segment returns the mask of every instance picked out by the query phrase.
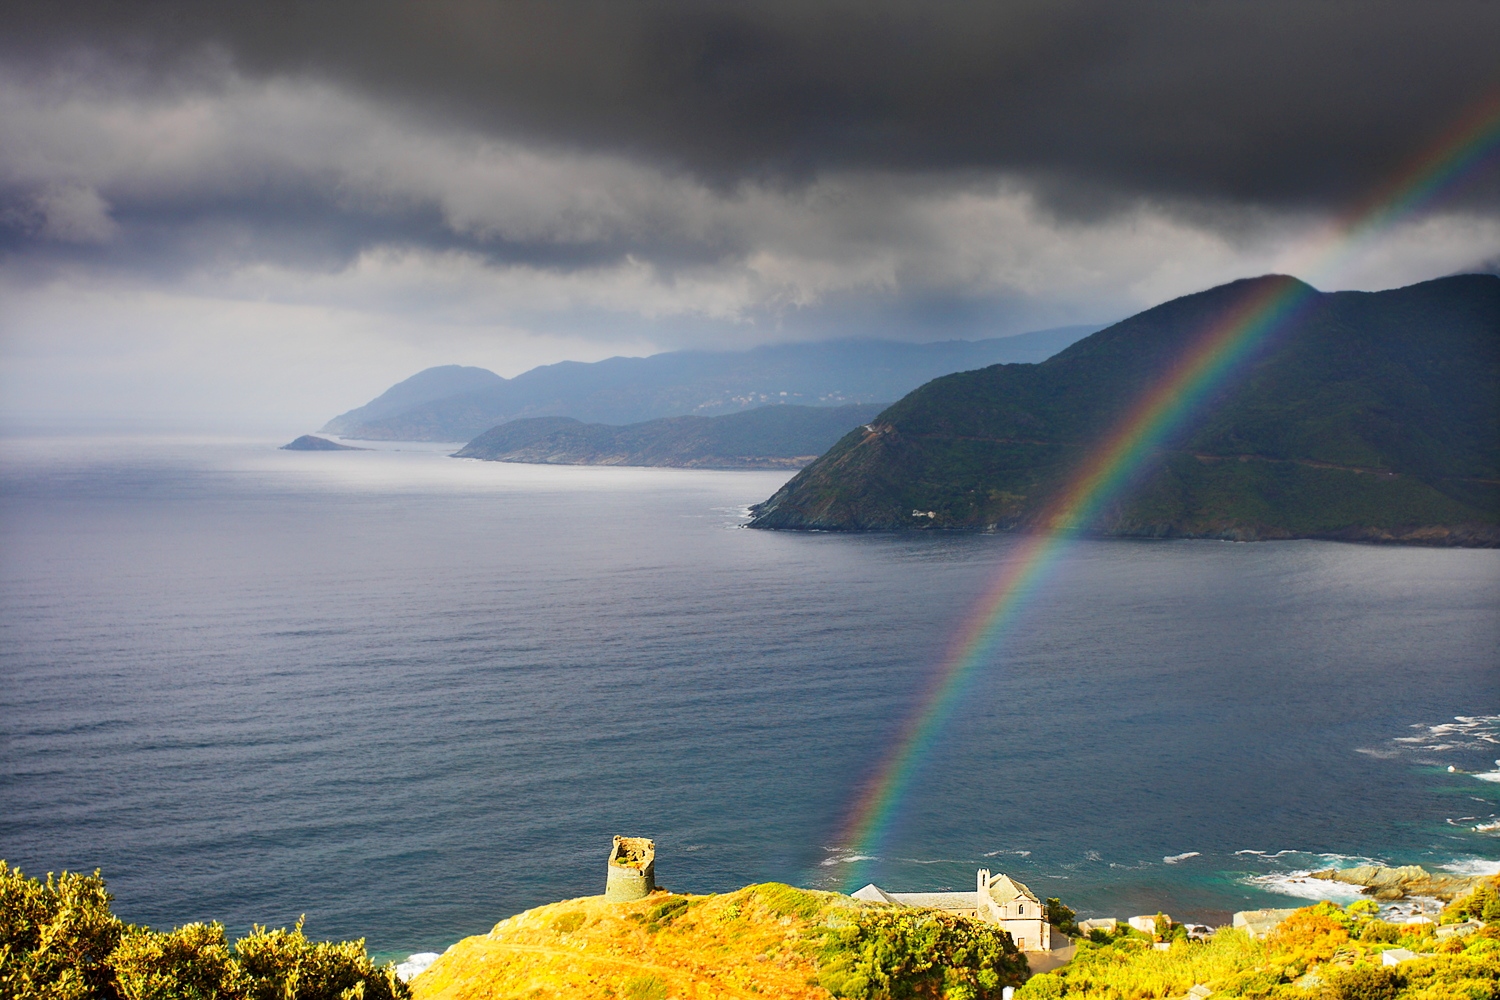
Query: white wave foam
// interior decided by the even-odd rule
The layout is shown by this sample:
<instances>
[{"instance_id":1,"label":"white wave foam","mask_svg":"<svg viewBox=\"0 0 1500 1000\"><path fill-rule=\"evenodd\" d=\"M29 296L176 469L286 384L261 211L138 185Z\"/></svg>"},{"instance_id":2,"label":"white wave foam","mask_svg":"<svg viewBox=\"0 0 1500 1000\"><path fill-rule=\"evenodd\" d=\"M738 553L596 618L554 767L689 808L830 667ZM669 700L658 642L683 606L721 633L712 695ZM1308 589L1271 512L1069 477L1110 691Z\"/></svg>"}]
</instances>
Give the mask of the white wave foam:
<instances>
[{"instance_id":1,"label":"white wave foam","mask_svg":"<svg viewBox=\"0 0 1500 1000\"><path fill-rule=\"evenodd\" d=\"M1418 723L1410 725L1411 735L1392 737L1379 747L1356 748L1356 752L1380 758L1416 755L1417 760L1429 763L1447 763L1432 759L1431 755L1489 750L1500 743L1500 716L1454 716L1453 721L1435 724ZM1500 781L1499 776L1485 780Z\"/></svg>"},{"instance_id":2,"label":"white wave foam","mask_svg":"<svg viewBox=\"0 0 1500 1000\"><path fill-rule=\"evenodd\" d=\"M1500 874L1500 861L1480 858L1465 858L1443 865L1442 870L1456 874L1472 876L1484 876Z\"/></svg>"},{"instance_id":3,"label":"white wave foam","mask_svg":"<svg viewBox=\"0 0 1500 1000\"><path fill-rule=\"evenodd\" d=\"M820 864L824 866L831 866L848 863L853 863L870 860L877 860L876 856L856 854L848 854L844 855L838 855L825 859Z\"/></svg>"},{"instance_id":4,"label":"white wave foam","mask_svg":"<svg viewBox=\"0 0 1500 1000\"><path fill-rule=\"evenodd\" d=\"M1500 833L1500 821L1490 821L1476 824L1473 828L1474 832L1485 833Z\"/></svg>"},{"instance_id":5,"label":"white wave foam","mask_svg":"<svg viewBox=\"0 0 1500 1000\"><path fill-rule=\"evenodd\" d=\"M1475 778L1482 781L1500 783L1500 768L1494 771L1477 773L1473 774Z\"/></svg>"},{"instance_id":6,"label":"white wave foam","mask_svg":"<svg viewBox=\"0 0 1500 1000\"><path fill-rule=\"evenodd\" d=\"M1296 859L1316 859L1322 862L1321 868L1341 868L1384 864L1381 860L1359 855L1346 855L1335 853L1311 853L1292 849L1273 852L1247 849L1235 851L1235 855L1248 855L1264 861L1278 861L1283 858L1290 856Z\"/></svg>"},{"instance_id":7,"label":"white wave foam","mask_svg":"<svg viewBox=\"0 0 1500 1000\"><path fill-rule=\"evenodd\" d=\"M408 982L427 969L441 956L437 953L429 952L422 952L409 955L406 961L397 964L395 972L399 978Z\"/></svg>"},{"instance_id":8,"label":"white wave foam","mask_svg":"<svg viewBox=\"0 0 1500 1000\"><path fill-rule=\"evenodd\" d=\"M1187 859L1201 856L1201 852L1193 851L1163 857L1163 862L1167 864L1176 864Z\"/></svg>"},{"instance_id":9,"label":"white wave foam","mask_svg":"<svg viewBox=\"0 0 1500 1000\"><path fill-rule=\"evenodd\" d=\"M1021 857L1028 857L1033 853L1029 850L995 850L997 851L987 852L982 855L985 857L993 857L1001 855L1013 855Z\"/></svg>"},{"instance_id":10,"label":"white wave foam","mask_svg":"<svg viewBox=\"0 0 1500 1000\"><path fill-rule=\"evenodd\" d=\"M1319 901L1327 900L1345 904L1361 898L1360 887L1332 881L1311 878L1309 871L1271 873L1249 876L1241 880L1245 884L1276 894Z\"/></svg>"}]
</instances>

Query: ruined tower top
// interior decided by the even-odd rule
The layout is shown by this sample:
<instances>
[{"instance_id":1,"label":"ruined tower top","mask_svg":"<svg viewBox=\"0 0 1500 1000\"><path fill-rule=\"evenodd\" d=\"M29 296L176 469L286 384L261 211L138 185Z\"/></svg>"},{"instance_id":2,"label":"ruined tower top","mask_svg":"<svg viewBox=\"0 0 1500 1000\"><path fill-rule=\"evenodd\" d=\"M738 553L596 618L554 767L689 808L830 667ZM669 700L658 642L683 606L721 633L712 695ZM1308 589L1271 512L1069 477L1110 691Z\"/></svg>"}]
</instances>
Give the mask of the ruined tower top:
<instances>
[{"instance_id":1,"label":"ruined tower top","mask_svg":"<svg viewBox=\"0 0 1500 1000\"><path fill-rule=\"evenodd\" d=\"M654 871L655 852L654 841L646 838L624 837L615 835L608 860L607 879L605 896L607 900L621 902L644 898L655 890Z\"/></svg>"}]
</instances>

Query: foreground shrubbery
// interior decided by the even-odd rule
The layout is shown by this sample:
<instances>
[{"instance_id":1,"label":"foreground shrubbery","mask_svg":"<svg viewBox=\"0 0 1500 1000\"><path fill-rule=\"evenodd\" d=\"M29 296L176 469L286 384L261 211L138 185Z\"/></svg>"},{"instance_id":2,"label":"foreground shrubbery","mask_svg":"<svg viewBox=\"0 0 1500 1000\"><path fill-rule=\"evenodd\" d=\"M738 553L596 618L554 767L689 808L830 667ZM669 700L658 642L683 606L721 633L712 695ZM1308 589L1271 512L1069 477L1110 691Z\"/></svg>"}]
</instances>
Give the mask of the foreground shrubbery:
<instances>
[{"instance_id":1,"label":"foreground shrubbery","mask_svg":"<svg viewBox=\"0 0 1500 1000\"><path fill-rule=\"evenodd\" d=\"M673 996L757 993L782 998L997 1000L1005 986L1021 982L1027 966L1008 935L992 925L939 912L860 903L838 894L767 883L720 896L657 895L633 904L615 904L591 898L544 906L502 921L491 933L459 942L416 984L419 998L449 1000L515 996L605 1000L661 1000ZM110 898L98 873L33 880L0 862L0 1000L405 1000L412 995L389 969L374 969L361 942L308 942L301 929L256 931L231 945L219 924L191 924L166 933L124 924L109 911ZM1210 988L1212 998L1327 1000L1500 1000L1500 925L1439 941L1431 925L1395 925L1379 920L1374 903L1362 901L1344 909L1328 903L1300 910L1263 942L1228 929L1206 943L1189 942L1163 917L1165 950L1152 948L1152 936L1124 929L1081 944L1071 965L1026 981L1016 1000L1136 1000L1183 997L1198 983ZM1444 911L1445 923L1494 914L1500 904L1500 878ZM1380 953L1396 946L1424 956L1384 968ZM1067 907L1049 899L1049 909L1062 921Z\"/></svg>"},{"instance_id":2,"label":"foreground shrubbery","mask_svg":"<svg viewBox=\"0 0 1500 1000\"><path fill-rule=\"evenodd\" d=\"M1467 937L1437 940L1431 924L1397 925L1378 920L1375 903L1363 900L1343 909L1329 902L1297 911L1265 941L1254 941L1241 931L1225 930L1203 944L1176 939L1167 950L1155 950L1146 938L1126 932L1105 940L1080 943L1076 960L1057 972L1033 977L1017 994L1017 1000L1125 1000L1184 996L1196 983L1211 987L1213 998L1297 998L1301 1000L1500 1000L1500 927L1491 926ZM1447 909L1443 921L1452 922L1484 911L1496 897L1497 879ZM1398 946L1425 955L1389 968L1382 965L1381 952Z\"/></svg>"},{"instance_id":3,"label":"foreground shrubbery","mask_svg":"<svg viewBox=\"0 0 1500 1000\"><path fill-rule=\"evenodd\" d=\"M1026 971L1025 959L1017 951L1008 934L993 925L928 910L869 909L856 912L846 924L828 930L817 958L819 984L838 997L861 998L942 997L946 1000L984 1000L1001 995L1002 987L1020 983Z\"/></svg>"},{"instance_id":4,"label":"foreground shrubbery","mask_svg":"<svg viewBox=\"0 0 1500 1000\"><path fill-rule=\"evenodd\" d=\"M252 934L229 945L220 924L190 924L167 933L125 924L109 911L109 894L101 876L66 872L39 882L0 861L0 1000L404 1000L411 994L390 968L376 969L366 954L363 942L309 942L299 923L293 930L255 928Z\"/></svg>"}]
</instances>

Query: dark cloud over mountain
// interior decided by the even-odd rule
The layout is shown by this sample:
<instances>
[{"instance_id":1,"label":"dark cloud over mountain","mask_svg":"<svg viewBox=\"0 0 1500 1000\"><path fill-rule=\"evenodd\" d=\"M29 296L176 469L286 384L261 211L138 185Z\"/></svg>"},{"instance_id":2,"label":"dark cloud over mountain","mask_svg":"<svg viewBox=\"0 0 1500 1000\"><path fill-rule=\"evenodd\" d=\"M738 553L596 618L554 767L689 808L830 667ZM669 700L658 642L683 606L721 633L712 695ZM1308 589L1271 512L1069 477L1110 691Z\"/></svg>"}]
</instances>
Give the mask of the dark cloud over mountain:
<instances>
[{"instance_id":1,"label":"dark cloud over mountain","mask_svg":"<svg viewBox=\"0 0 1500 1000\"><path fill-rule=\"evenodd\" d=\"M1500 92L1500 5L1489 1L1142 0L957 3L550 0L259 0L0 0L0 411L125 410L148 396L192 423L227 395L253 401L296 371L318 390L278 390L277 404L324 414L336 372L351 404L422 367L461 361L512 374L540 362L868 334L907 340L978 338L1112 318L1228 280L1272 271L1294 273L1326 288L1382 288L1500 261L1500 151L1350 243L1335 223Z\"/></svg>"},{"instance_id":2,"label":"dark cloud over mountain","mask_svg":"<svg viewBox=\"0 0 1500 1000\"><path fill-rule=\"evenodd\" d=\"M1338 201L1375 184L1435 138L1453 117L1500 84L1500 6L1480 0L1386 3L1195 0L1145 2L905 3L491 3L466 0L402 3L134 2L8 4L5 53L42 73L65 52L82 61L102 53L133 68L139 85L167 89L190 86L206 47L219 49L250 77L284 74L328 79L423 113L447 115L494 134L595 152L624 153L723 184L745 178L801 180L824 170L1002 170L1031 176L1056 206L1085 211L1123 193L1294 206ZM1466 197L1500 201L1500 185L1493 178Z\"/></svg>"}]
</instances>

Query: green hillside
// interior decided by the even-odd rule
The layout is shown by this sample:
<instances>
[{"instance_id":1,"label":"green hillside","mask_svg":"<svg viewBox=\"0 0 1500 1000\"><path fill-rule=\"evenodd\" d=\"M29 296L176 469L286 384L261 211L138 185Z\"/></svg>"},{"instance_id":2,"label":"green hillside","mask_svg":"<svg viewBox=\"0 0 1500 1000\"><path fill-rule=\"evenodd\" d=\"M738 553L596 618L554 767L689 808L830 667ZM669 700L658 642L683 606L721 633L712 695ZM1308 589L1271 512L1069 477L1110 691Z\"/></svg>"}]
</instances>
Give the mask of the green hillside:
<instances>
[{"instance_id":1,"label":"green hillside","mask_svg":"<svg viewBox=\"0 0 1500 1000\"><path fill-rule=\"evenodd\" d=\"M1092 527L1106 534L1247 539L1317 537L1476 545L1500 545L1500 276L1467 274L1377 293L1310 293L1310 304L1235 372L1155 454L1132 487ZM1293 278L1270 276L1242 281L1165 303L1095 334L1040 364L998 365L932 380L847 436L756 509L753 527L802 529L1019 528L1032 521L1073 471L1207 326L1271 283L1291 283Z\"/></svg>"},{"instance_id":2,"label":"green hillside","mask_svg":"<svg viewBox=\"0 0 1500 1000\"><path fill-rule=\"evenodd\" d=\"M525 463L652 466L731 469L764 468L801 468L827 449L850 429L872 418L884 408L884 403L831 407L776 405L713 417L691 416L670 417L621 426L584 422L564 417L525 418L496 426L468 443L455 457Z\"/></svg>"}]
</instances>

